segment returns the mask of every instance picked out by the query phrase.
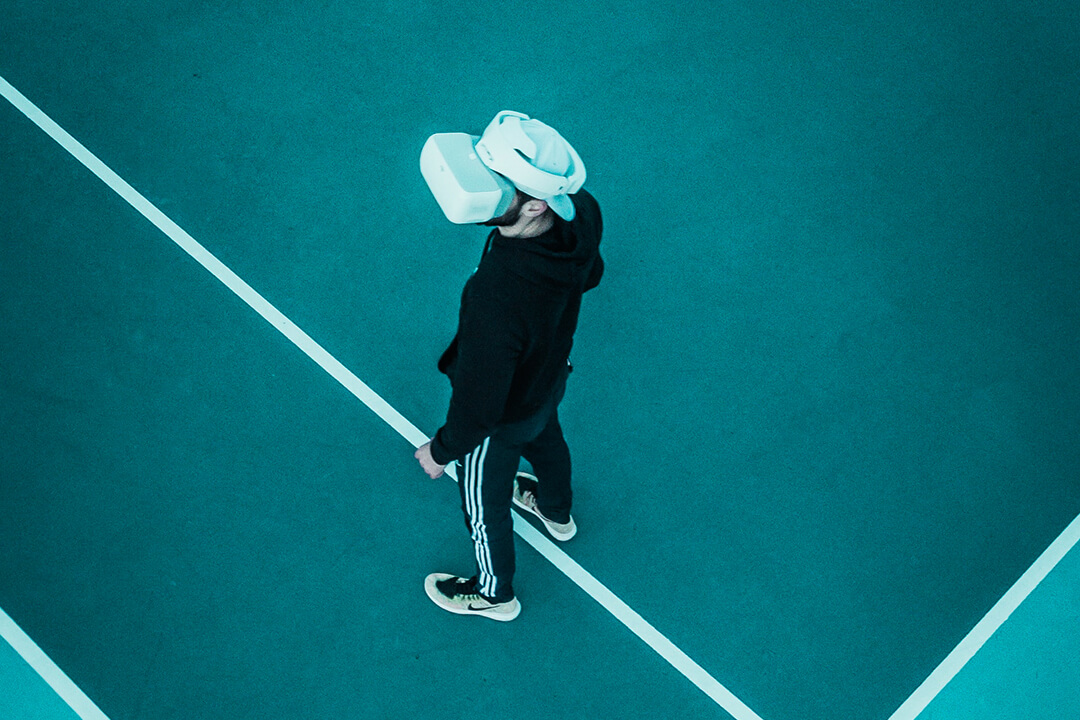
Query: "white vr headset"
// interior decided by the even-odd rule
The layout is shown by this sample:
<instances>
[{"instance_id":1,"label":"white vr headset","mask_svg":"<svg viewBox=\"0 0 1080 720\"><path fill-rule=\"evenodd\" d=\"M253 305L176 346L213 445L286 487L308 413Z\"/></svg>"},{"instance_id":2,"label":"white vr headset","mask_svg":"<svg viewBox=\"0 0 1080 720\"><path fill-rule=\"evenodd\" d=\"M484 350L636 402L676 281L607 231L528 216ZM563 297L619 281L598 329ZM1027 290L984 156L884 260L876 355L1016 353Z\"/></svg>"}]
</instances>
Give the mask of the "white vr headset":
<instances>
[{"instance_id":1,"label":"white vr headset","mask_svg":"<svg viewBox=\"0 0 1080 720\"><path fill-rule=\"evenodd\" d=\"M585 182L585 168L577 152L556 132L544 125L549 140L562 144L568 156L568 166L562 175L540 169L533 164L542 150L521 125L530 117L511 111L501 111L491 122L481 137L460 133L438 133L428 138L421 152L420 163L422 175L443 212L451 222L459 224L486 222L507 212L515 196L515 188L537 199L552 200L577 192Z\"/></svg>"}]
</instances>

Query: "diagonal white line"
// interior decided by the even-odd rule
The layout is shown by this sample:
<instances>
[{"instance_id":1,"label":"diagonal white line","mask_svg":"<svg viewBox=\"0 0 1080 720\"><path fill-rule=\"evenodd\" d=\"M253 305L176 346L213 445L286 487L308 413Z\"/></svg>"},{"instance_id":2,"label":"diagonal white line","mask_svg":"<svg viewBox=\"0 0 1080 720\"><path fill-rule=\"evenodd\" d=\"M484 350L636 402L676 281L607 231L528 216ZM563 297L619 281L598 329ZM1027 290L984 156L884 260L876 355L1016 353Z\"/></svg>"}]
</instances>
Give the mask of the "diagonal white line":
<instances>
[{"instance_id":1,"label":"diagonal white line","mask_svg":"<svg viewBox=\"0 0 1080 720\"><path fill-rule=\"evenodd\" d=\"M82 720L108 720L107 716L100 710L4 611L0 608L0 637L8 643L27 663Z\"/></svg>"},{"instance_id":2,"label":"diagonal white line","mask_svg":"<svg viewBox=\"0 0 1080 720\"><path fill-rule=\"evenodd\" d=\"M914 720L957 674L1060 561L1080 541L1080 516L1077 516L981 620L901 706L893 714L889 720Z\"/></svg>"},{"instance_id":3,"label":"diagonal white line","mask_svg":"<svg viewBox=\"0 0 1080 720\"><path fill-rule=\"evenodd\" d=\"M762 720L759 716L712 676L575 561L526 521L515 510L514 523L515 531L614 616L702 691L737 720Z\"/></svg>"},{"instance_id":4,"label":"diagonal white line","mask_svg":"<svg viewBox=\"0 0 1080 720\"><path fill-rule=\"evenodd\" d=\"M427 442L429 438L277 309L44 113L0 76L0 94L212 274L224 284L415 447ZM514 530L662 657L737 720L762 720L759 716L589 573L515 514Z\"/></svg>"},{"instance_id":5,"label":"diagonal white line","mask_svg":"<svg viewBox=\"0 0 1080 720\"><path fill-rule=\"evenodd\" d=\"M420 431L290 320L151 203L34 105L4 79L0 76L0 93L18 109L172 240L324 369L400 434L417 447L428 440Z\"/></svg>"}]
</instances>

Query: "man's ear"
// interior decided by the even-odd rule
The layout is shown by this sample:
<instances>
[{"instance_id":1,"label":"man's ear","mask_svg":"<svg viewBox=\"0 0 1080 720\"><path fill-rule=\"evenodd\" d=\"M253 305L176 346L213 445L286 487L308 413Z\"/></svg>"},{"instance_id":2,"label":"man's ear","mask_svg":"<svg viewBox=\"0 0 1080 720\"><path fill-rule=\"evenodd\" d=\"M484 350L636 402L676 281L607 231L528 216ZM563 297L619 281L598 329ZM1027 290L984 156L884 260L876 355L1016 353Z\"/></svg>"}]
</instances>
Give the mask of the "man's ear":
<instances>
[{"instance_id":1,"label":"man's ear","mask_svg":"<svg viewBox=\"0 0 1080 720\"><path fill-rule=\"evenodd\" d=\"M549 207L546 201L535 199L530 199L522 206L521 213L522 214L529 217L538 217L544 214Z\"/></svg>"}]
</instances>

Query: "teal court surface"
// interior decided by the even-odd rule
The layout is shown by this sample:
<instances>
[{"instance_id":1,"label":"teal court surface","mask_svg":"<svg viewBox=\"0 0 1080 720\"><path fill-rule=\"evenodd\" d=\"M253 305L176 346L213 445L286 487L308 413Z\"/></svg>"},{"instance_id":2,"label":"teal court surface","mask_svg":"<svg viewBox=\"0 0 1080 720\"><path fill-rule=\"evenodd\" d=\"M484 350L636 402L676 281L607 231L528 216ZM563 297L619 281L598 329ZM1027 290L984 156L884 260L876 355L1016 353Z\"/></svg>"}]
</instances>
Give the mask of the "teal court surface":
<instances>
[{"instance_id":1,"label":"teal court surface","mask_svg":"<svg viewBox=\"0 0 1080 720\"><path fill-rule=\"evenodd\" d=\"M1080 718L1080 550L1080 158L1080 12L1073 3L859 6L848 3L469 3L6 3L0 13L0 568L0 717L13 720L183 718L733 718L740 720ZM570 387L560 412L574 456L576 539L555 548L519 517L517 589L522 615L510 624L447 615L423 595L427 572L471 572L472 553L451 479L428 480L412 458L413 446L442 424L450 391L434 364L454 331L459 294L482 249L484 231L446 223L418 173L419 148L433 131L479 131L499 109L526 111L558 128L581 153L605 218L605 281L585 298Z\"/></svg>"}]
</instances>

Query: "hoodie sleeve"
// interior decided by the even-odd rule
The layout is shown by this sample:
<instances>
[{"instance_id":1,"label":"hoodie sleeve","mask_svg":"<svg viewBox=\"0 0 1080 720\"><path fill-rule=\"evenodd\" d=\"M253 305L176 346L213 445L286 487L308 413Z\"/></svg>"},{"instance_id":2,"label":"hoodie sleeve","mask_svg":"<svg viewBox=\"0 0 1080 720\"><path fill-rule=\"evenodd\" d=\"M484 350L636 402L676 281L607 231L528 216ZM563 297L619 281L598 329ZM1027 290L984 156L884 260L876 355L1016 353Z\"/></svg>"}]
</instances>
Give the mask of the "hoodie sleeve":
<instances>
[{"instance_id":1,"label":"hoodie sleeve","mask_svg":"<svg viewBox=\"0 0 1080 720\"><path fill-rule=\"evenodd\" d=\"M442 466L461 458L478 446L492 431L502 419L522 344L513 318L508 315L505 302L500 302L497 297L484 297L482 293L475 293L460 319L457 337L457 356L452 380L453 390L446 421L436 434L431 445L432 458Z\"/></svg>"},{"instance_id":2,"label":"hoodie sleeve","mask_svg":"<svg viewBox=\"0 0 1080 720\"><path fill-rule=\"evenodd\" d=\"M598 203L592 195L585 191L581 191L581 221L583 226L580 231L583 237L590 237L589 246L593 248L596 253L588 272L583 290L586 292L598 286L604 273L604 262L599 253L599 246L603 231L603 219Z\"/></svg>"},{"instance_id":3,"label":"hoodie sleeve","mask_svg":"<svg viewBox=\"0 0 1080 720\"><path fill-rule=\"evenodd\" d=\"M604 263L602 258L598 253L593 262L584 286L584 291L588 291L593 289L598 286L603 275L604 269Z\"/></svg>"}]
</instances>

